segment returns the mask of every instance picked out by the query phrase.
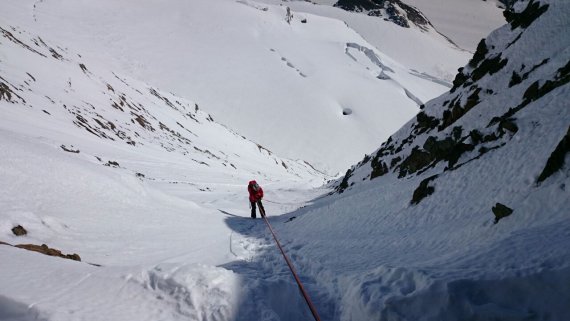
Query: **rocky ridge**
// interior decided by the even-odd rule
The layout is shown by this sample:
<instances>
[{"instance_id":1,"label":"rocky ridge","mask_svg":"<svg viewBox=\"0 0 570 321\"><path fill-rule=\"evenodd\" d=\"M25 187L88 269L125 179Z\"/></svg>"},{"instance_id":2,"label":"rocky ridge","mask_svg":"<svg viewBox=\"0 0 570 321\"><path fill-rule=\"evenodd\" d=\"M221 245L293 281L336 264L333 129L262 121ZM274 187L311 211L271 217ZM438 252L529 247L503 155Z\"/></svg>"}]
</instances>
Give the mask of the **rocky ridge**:
<instances>
[{"instance_id":1,"label":"rocky ridge","mask_svg":"<svg viewBox=\"0 0 570 321\"><path fill-rule=\"evenodd\" d=\"M360 163L348 170L343 179L338 182L337 191L341 193L362 180L373 180L392 173L401 179L418 177L422 179L410 200L410 204L419 204L423 199L436 192L435 184L439 178L472 162L485 162L485 156L522 139L537 127L549 125L541 116L543 106L550 104L555 111L551 116L569 122L567 108L558 102L555 97L568 97L570 93L567 85L570 81L570 56L568 39L559 39L564 25L548 15L557 11L569 12L570 6L559 1L530 1L520 2L503 13L509 23L481 41L474 56L467 65L459 70L450 92L427 103L417 116L391 137L376 152L366 156ZM544 142L556 146L550 155L544 155L540 171L536 172L535 185L539 185L550 176L564 168L564 159L568 152L568 132L570 128L568 123L562 131L558 129L550 131ZM537 36L547 45L536 48ZM530 151L535 146L526 146Z\"/></svg>"}]
</instances>

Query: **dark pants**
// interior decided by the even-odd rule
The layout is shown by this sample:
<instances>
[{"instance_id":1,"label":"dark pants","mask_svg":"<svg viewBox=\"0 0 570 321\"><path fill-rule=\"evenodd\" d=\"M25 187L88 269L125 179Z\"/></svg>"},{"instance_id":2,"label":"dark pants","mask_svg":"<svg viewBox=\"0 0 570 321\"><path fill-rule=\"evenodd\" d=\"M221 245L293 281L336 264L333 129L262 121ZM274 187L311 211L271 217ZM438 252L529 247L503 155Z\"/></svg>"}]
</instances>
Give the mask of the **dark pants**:
<instances>
[{"instance_id":1,"label":"dark pants","mask_svg":"<svg viewBox=\"0 0 570 321\"><path fill-rule=\"evenodd\" d=\"M255 202L250 202L251 204L251 218L256 218L256 204L258 204L260 208L260 214L263 218L264 215L263 214L265 213L263 205L261 201L262 200Z\"/></svg>"}]
</instances>

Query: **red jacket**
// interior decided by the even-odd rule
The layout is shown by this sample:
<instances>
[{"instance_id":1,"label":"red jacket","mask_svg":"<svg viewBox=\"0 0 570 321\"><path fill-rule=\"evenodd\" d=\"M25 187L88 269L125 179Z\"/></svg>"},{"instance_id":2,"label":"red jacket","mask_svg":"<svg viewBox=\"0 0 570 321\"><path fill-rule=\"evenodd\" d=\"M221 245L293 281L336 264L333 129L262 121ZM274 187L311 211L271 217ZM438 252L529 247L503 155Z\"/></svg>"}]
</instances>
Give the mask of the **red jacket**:
<instances>
[{"instance_id":1,"label":"red jacket","mask_svg":"<svg viewBox=\"0 0 570 321\"><path fill-rule=\"evenodd\" d=\"M249 199L251 202L255 202L260 201L263 197L263 189L257 184L255 180L251 180L248 185Z\"/></svg>"}]
</instances>

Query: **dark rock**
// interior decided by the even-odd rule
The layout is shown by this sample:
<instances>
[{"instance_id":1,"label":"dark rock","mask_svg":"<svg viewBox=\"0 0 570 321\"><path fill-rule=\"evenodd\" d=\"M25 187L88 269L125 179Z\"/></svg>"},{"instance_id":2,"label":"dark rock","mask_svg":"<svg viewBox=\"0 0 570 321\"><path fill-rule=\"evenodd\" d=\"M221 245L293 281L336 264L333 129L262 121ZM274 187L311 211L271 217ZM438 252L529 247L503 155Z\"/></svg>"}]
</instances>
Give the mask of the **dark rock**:
<instances>
[{"instance_id":1,"label":"dark rock","mask_svg":"<svg viewBox=\"0 0 570 321\"><path fill-rule=\"evenodd\" d=\"M496 205L492 208L492 212L493 212L495 216L495 219L494 224L498 223L499 220L512 214L513 210L510 208L500 203L496 203Z\"/></svg>"},{"instance_id":2,"label":"dark rock","mask_svg":"<svg viewBox=\"0 0 570 321\"><path fill-rule=\"evenodd\" d=\"M514 71L513 71L510 82L509 83L509 87L513 87L513 86L521 83L522 81L522 77L519 75Z\"/></svg>"},{"instance_id":3,"label":"dark rock","mask_svg":"<svg viewBox=\"0 0 570 321\"><path fill-rule=\"evenodd\" d=\"M474 150L474 145L462 143L463 142L458 142L460 143L455 144L451 150L445 155L444 159L448 161L448 165L450 168L454 166L458 161L461 156L462 155L466 152L468 152Z\"/></svg>"},{"instance_id":4,"label":"dark rock","mask_svg":"<svg viewBox=\"0 0 570 321\"><path fill-rule=\"evenodd\" d=\"M68 152L73 153L77 153L81 152L79 150L75 150L72 148L68 148L64 145L59 146L65 151Z\"/></svg>"},{"instance_id":5,"label":"dark rock","mask_svg":"<svg viewBox=\"0 0 570 321\"><path fill-rule=\"evenodd\" d=\"M79 65L82 71L87 74L89 72L85 65L82 63L79 64Z\"/></svg>"},{"instance_id":6,"label":"dark rock","mask_svg":"<svg viewBox=\"0 0 570 321\"><path fill-rule=\"evenodd\" d=\"M535 70L544 65L548 63L549 62L549 58L547 58L542 61L542 62L537 65L533 66L529 71L524 73L522 77L522 80L526 80L530 74L534 72Z\"/></svg>"},{"instance_id":7,"label":"dark rock","mask_svg":"<svg viewBox=\"0 0 570 321\"><path fill-rule=\"evenodd\" d=\"M417 135L421 134L429 130L436 128L439 124L439 120L436 118L432 116L428 116L424 111L420 112L416 115L416 119L417 123L416 122L415 128L417 131Z\"/></svg>"},{"instance_id":8,"label":"dark rock","mask_svg":"<svg viewBox=\"0 0 570 321\"><path fill-rule=\"evenodd\" d=\"M537 179L537 183L541 183L553 174L561 169L564 165L566 155L570 152L570 126L566 134L559 143L555 149L551 154L543 170Z\"/></svg>"},{"instance_id":9,"label":"dark rock","mask_svg":"<svg viewBox=\"0 0 570 321\"><path fill-rule=\"evenodd\" d=\"M483 141L483 136L478 130L474 129L469 133L469 137L470 137L473 144L476 145Z\"/></svg>"},{"instance_id":10,"label":"dark rock","mask_svg":"<svg viewBox=\"0 0 570 321\"><path fill-rule=\"evenodd\" d=\"M104 166L115 167L120 167L119 163L115 161L109 161L105 164L104 165Z\"/></svg>"},{"instance_id":11,"label":"dark rock","mask_svg":"<svg viewBox=\"0 0 570 321\"><path fill-rule=\"evenodd\" d=\"M481 40L478 45L473 57L469 62L469 66L473 68L476 68L479 63L483 60L488 52L488 49L486 45L485 39L481 39Z\"/></svg>"},{"instance_id":12,"label":"dark rock","mask_svg":"<svg viewBox=\"0 0 570 321\"><path fill-rule=\"evenodd\" d=\"M14 233L17 236L22 236L27 234L27 231L20 225L18 225L12 228L13 235Z\"/></svg>"},{"instance_id":13,"label":"dark rock","mask_svg":"<svg viewBox=\"0 0 570 321\"><path fill-rule=\"evenodd\" d=\"M460 139L462 135L462 130L463 130L461 126L457 126L453 128L451 134L453 139L456 141L460 140Z\"/></svg>"},{"instance_id":14,"label":"dark rock","mask_svg":"<svg viewBox=\"0 0 570 321\"><path fill-rule=\"evenodd\" d=\"M371 180L377 177L382 176L388 173L388 168L386 164L382 161L380 161L376 158L375 157L372 161L372 171L370 177Z\"/></svg>"},{"instance_id":15,"label":"dark rock","mask_svg":"<svg viewBox=\"0 0 570 321\"><path fill-rule=\"evenodd\" d=\"M352 169L348 169L346 173L338 187L338 192L340 193L344 192L345 189L349 187L348 183L350 178L352 174Z\"/></svg>"},{"instance_id":16,"label":"dark rock","mask_svg":"<svg viewBox=\"0 0 570 321\"><path fill-rule=\"evenodd\" d=\"M433 186L429 186L428 183L434 180L439 176L437 175L433 175L421 181L418 187L414 192L413 195L411 202L412 205L416 205L421 202L421 200L434 193L435 189Z\"/></svg>"},{"instance_id":17,"label":"dark rock","mask_svg":"<svg viewBox=\"0 0 570 321\"><path fill-rule=\"evenodd\" d=\"M400 164L399 179L408 175L414 173L423 168L427 166L434 161L433 155L428 152L421 150L416 146L412 150L411 154Z\"/></svg>"},{"instance_id":18,"label":"dark rock","mask_svg":"<svg viewBox=\"0 0 570 321\"><path fill-rule=\"evenodd\" d=\"M462 154L466 152L474 149L474 145L459 142L449 137L439 141L434 137L430 135L424 144L423 148L430 153L430 154L435 161L439 161L443 160L448 161L448 166L451 167L455 165L459 159Z\"/></svg>"},{"instance_id":19,"label":"dark rock","mask_svg":"<svg viewBox=\"0 0 570 321\"><path fill-rule=\"evenodd\" d=\"M65 255L66 258L77 261L81 261L81 259L79 255L75 253L73 254L69 254Z\"/></svg>"},{"instance_id":20,"label":"dark rock","mask_svg":"<svg viewBox=\"0 0 570 321\"><path fill-rule=\"evenodd\" d=\"M20 245L15 245L15 247L44 254L49 256L53 256L80 261L81 261L81 259L78 254L69 254L65 255L61 253L62 252L58 250L53 248L49 248L46 244L42 244L41 246L33 244L18 244Z\"/></svg>"},{"instance_id":21,"label":"dark rock","mask_svg":"<svg viewBox=\"0 0 570 321\"><path fill-rule=\"evenodd\" d=\"M540 84L539 86L539 81L536 81L530 85L527 89L523 95L524 100L530 102L540 98L539 94Z\"/></svg>"},{"instance_id":22,"label":"dark rock","mask_svg":"<svg viewBox=\"0 0 570 321\"><path fill-rule=\"evenodd\" d=\"M473 81L477 81L482 78L487 74L491 75L494 74L503 68L508 62L508 58L502 59L501 53L493 58L484 60L471 74L471 78Z\"/></svg>"},{"instance_id":23,"label":"dark rock","mask_svg":"<svg viewBox=\"0 0 570 321\"><path fill-rule=\"evenodd\" d=\"M4 99L3 98L8 101L11 101L12 95L13 93L11 89L5 84L1 82L0 83L0 100Z\"/></svg>"},{"instance_id":24,"label":"dark rock","mask_svg":"<svg viewBox=\"0 0 570 321\"><path fill-rule=\"evenodd\" d=\"M436 137L430 135L423 145L423 149L427 151L431 154L436 158L441 158L452 149L455 144L454 139L447 137L444 139L438 141Z\"/></svg>"},{"instance_id":25,"label":"dark rock","mask_svg":"<svg viewBox=\"0 0 570 321\"><path fill-rule=\"evenodd\" d=\"M507 21L507 22L511 24L511 31L518 27L527 28L535 20L548 10L549 5L545 4L541 6L540 1L531 0L528 4L526 8L521 12L517 13L512 10L504 10L503 14Z\"/></svg>"},{"instance_id":26,"label":"dark rock","mask_svg":"<svg viewBox=\"0 0 570 321\"><path fill-rule=\"evenodd\" d=\"M479 94L482 89L477 87L473 92L467 99L465 106L461 107L459 98L453 101L451 110L445 110L442 116L442 124L438 128L439 131L441 131L457 121L459 119L480 102L479 98Z\"/></svg>"},{"instance_id":27,"label":"dark rock","mask_svg":"<svg viewBox=\"0 0 570 321\"><path fill-rule=\"evenodd\" d=\"M461 86L469 79L469 75L463 73L464 68L459 68L458 71L458 73L453 81L453 86L450 91L452 93L454 93L456 89L457 89ZM448 101L446 102L444 102L444 106L447 105Z\"/></svg>"},{"instance_id":28,"label":"dark rock","mask_svg":"<svg viewBox=\"0 0 570 321\"><path fill-rule=\"evenodd\" d=\"M501 133L505 133L504 132L505 129L511 132L511 133L515 133L518 131L518 127L513 120L509 119L505 119L505 120L500 121L499 125L499 129Z\"/></svg>"},{"instance_id":29,"label":"dark rock","mask_svg":"<svg viewBox=\"0 0 570 321\"><path fill-rule=\"evenodd\" d=\"M399 162L401 161L401 157L398 156L398 157L393 158L391 161L390 166L393 167Z\"/></svg>"}]
</instances>

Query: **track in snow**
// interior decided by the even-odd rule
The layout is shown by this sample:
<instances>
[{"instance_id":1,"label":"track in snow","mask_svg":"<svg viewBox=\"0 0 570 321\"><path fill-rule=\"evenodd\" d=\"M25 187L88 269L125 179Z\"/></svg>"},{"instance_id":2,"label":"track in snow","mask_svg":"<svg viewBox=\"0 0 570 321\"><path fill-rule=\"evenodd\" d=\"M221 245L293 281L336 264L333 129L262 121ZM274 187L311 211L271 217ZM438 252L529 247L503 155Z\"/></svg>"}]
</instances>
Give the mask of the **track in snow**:
<instances>
[{"instance_id":1,"label":"track in snow","mask_svg":"<svg viewBox=\"0 0 570 321\"><path fill-rule=\"evenodd\" d=\"M239 259L221 266L236 273L242 278L241 282L245 287L237 313L236 321L255 320L262 320L266 321L275 320L287 321L302 320L313 320L312 315L297 286L284 260L273 241L265 224L260 218L254 220L242 217L225 212L229 217L225 221L233 232L230 238L230 250ZM303 271L297 267L301 279L323 320L335 320L335 315L338 315L336 303L330 300L325 293L314 280L303 275ZM296 256L292 255L291 260L295 265ZM280 221L273 223L277 225L277 234L279 224L284 224Z\"/></svg>"}]
</instances>

